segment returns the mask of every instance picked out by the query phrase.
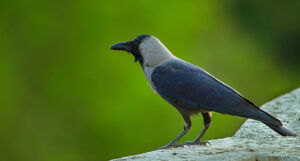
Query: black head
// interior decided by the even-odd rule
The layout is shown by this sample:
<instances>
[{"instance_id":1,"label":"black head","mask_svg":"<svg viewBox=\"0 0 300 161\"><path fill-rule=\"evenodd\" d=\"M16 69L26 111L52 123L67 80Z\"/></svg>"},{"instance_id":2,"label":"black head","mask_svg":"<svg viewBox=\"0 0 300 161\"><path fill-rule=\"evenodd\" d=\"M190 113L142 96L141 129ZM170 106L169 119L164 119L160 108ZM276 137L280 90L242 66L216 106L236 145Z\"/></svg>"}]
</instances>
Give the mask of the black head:
<instances>
[{"instance_id":1,"label":"black head","mask_svg":"<svg viewBox=\"0 0 300 161\"><path fill-rule=\"evenodd\" d=\"M110 49L115 50L122 50L131 53L135 58L135 62L138 61L139 61L142 66L143 62L143 58L139 50L139 46L143 41L145 39L149 37L151 37L151 35L149 35L143 34L145 35L141 35L130 41L122 42L114 45L110 47Z\"/></svg>"}]
</instances>

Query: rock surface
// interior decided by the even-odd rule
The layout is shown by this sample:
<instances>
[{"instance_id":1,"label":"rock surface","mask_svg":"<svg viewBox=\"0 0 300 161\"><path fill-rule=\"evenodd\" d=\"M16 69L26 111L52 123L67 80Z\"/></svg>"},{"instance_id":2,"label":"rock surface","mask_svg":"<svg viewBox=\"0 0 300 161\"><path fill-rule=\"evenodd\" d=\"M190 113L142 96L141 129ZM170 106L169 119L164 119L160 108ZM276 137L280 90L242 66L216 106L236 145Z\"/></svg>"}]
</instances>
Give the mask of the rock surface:
<instances>
[{"instance_id":1,"label":"rock surface","mask_svg":"<svg viewBox=\"0 0 300 161\"><path fill-rule=\"evenodd\" d=\"M233 137L223 138L225 139L210 140L211 145L206 146L194 145L186 145L182 147L166 149L167 150L158 150L146 153L115 159L114 161L133 160L147 160L151 161L156 160L193 160L197 161L212 160L216 160L252 161L279 161L283 160L288 161L300 161L300 88L291 92L269 102L262 106L262 109L266 111L282 121L285 127L297 134L297 137L282 137L260 122L253 120L247 120L236 133Z\"/></svg>"}]
</instances>

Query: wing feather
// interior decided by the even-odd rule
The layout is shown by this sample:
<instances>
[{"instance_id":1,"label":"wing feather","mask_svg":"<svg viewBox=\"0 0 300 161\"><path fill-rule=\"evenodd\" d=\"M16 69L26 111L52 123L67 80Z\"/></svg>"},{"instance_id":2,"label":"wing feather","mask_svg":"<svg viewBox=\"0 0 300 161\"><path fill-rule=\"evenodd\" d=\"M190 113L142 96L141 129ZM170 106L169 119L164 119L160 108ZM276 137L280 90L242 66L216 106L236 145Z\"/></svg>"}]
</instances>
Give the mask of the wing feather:
<instances>
[{"instance_id":1,"label":"wing feather","mask_svg":"<svg viewBox=\"0 0 300 161\"><path fill-rule=\"evenodd\" d=\"M209 74L205 71L198 67L186 62L179 60L172 60L161 65L154 70L151 78L154 85L158 93L165 99L169 100L176 101L186 107L194 109L201 108L206 110L235 115L247 117L251 117L250 118L256 114L258 109L245 99L238 93Z\"/></svg>"}]
</instances>

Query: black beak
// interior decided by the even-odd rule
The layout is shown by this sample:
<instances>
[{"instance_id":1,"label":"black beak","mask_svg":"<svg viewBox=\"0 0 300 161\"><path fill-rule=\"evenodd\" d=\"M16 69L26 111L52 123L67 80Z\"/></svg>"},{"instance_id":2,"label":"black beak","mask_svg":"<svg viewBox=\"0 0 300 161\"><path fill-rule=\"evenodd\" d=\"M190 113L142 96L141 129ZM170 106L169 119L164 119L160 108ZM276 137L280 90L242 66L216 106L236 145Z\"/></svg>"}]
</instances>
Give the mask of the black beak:
<instances>
[{"instance_id":1,"label":"black beak","mask_svg":"<svg viewBox=\"0 0 300 161\"><path fill-rule=\"evenodd\" d=\"M128 41L126 42L122 42L114 45L110 47L110 49L115 50L121 50L129 52L131 52L132 48L132 41Z\"/></svg>"}]
</instances>

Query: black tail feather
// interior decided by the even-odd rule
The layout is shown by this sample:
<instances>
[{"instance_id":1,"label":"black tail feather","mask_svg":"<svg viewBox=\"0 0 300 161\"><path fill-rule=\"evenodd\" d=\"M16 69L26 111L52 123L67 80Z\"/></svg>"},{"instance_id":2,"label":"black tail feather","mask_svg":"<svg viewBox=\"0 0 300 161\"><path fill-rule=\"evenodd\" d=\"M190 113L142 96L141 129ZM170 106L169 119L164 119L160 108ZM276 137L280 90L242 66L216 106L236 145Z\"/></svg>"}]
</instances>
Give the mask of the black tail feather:
<instances>
[{"instance_id":1,"label":"black tail feather","mask_svg":"<svg viewBox=\"0 0 300 161\"><path fill-rule=\"evenodd\" d=\"M239 113L239 115L245 117L253 119L260 121L266 125L279 134L283 136L296 136L296 134L295 134L284 127L281 121L270 114L266 112L259 108L250 101L244 98L244 100L249 104L241 104L239 109L243 109L243 113Z\"/></svg>"},{"instance_id":2,"label":"black tail feather","mask_svg":"<svg viewBox=\"0 0 300 161\"><path fill-rule=\"evenodd\" d=\"M264 123L273 130L277 132L279 134L283 136L295 136L297 135L293 133L286 128L282 126L277 126L268 124Z\"/></svg>"}]
</instances>

